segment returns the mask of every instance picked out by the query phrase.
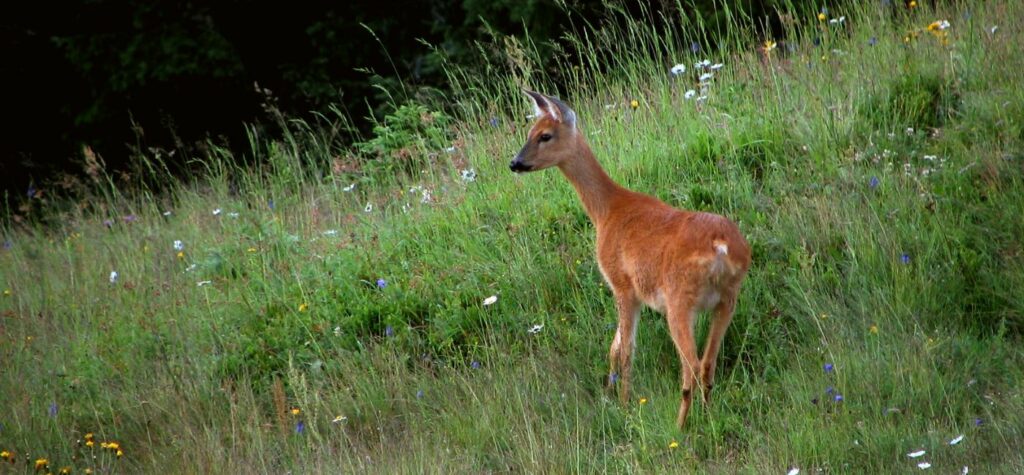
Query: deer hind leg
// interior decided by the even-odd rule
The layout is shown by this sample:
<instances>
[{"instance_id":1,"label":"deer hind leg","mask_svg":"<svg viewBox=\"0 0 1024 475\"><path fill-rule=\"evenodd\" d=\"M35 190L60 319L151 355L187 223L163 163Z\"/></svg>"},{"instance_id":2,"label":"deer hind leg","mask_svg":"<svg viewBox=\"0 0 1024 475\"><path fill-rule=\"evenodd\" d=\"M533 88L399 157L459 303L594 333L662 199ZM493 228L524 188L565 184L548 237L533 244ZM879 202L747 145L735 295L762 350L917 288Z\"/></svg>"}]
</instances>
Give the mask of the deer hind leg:
<instances>
[{"instance_id":1,"label":"deer hind leg","mask_svg":"<svg viewBox=\"0 0 1024 475\"><path fill-rule=\"evenodd\" d=\"M700 362L700 372L699 377L702 384L702 391L704 402L708 403L710 399L710 393L713 386L717 357L723 337L730 323L734 312L736 301L736 295L724 295L714 309L714 313L702 358Z\"/></svg>"},{"instance_id":2,"label":"deer hind leg","mask_svg":"<svg viewBox=\"0 0 1024 475\"><path fill-rule=\"evenodd\" d=\"M675 345L681 361L681 373L682 397L677 418L677 425L680 429L684 426L692 401L692 393L695 383L699 362L696 351L696 346L693 331L695 315L695 309L692 301L688 300L669 307L667 314L667 320L672 339Z\"/></svg>"},{"instance_id":3,"label":"deer hind leg","mask_svg":"<svg viewBox=\"0 0 1024 475\"><path fill-rule=\"evenodd\" d=\"M631 289L623 291L615 290L616 304L619 318L618 327L609 351L610 369L607 386L612 389L618 381L619 398L623 405L628 404L631 375L632 358L635 345L636 328L640 307L640 303Z\"/></svg>"}]
</instances>

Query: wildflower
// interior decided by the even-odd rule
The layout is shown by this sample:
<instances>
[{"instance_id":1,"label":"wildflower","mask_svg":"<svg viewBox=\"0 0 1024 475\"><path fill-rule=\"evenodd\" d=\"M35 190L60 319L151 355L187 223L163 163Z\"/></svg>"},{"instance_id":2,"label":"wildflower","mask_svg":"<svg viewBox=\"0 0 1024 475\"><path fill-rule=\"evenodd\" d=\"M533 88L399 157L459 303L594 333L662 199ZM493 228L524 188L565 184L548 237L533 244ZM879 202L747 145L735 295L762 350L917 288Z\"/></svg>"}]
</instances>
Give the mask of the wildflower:
<instances>
[{"instance_id":1,"label":"wildflower","mask_svg":"<svg viewBox=\"0 0 1024 475\"><path fill-rule=\"evenodd\" d=\"M176 257L180 260L184 259L185 255L183 251L179 251L176 255Z\"/></svg>"},{"instance_id":2,"label":"wildflower","mask_svg":"<svg viewBox=\"0 0 1024 475\"><path fill-rule=\"evenodd\" d=\"M797 475L800 473L800 469L795 467L793 468L787 472L787 475Z\"/></svg>"},{"instance_id":3,"label":"wildflower","mask_svg":"<svg viewBox=\"0 0 1024 475\"><path fill-rule=\"evenodd\" d=\"M217 208L212 211L212 215L217 216L221 214L222 212L223 211L219 208Z\"/></svg>"},{"instance_id":4,"label":"wildflower","mask_svg":"<svg viewBox=\"0 0 1024 475\"><path fill-rule=\"evenodd\" d=\"M72 473L72 471L71 467L67 466L60 468L59 474L64 475L68 475Z\"/></svg>"},{"instance_id":5,"label":"wildflower","mask_svg":"<svg viewBox=\"0 0 1024 475\"><path fill-rule=\"evenodd\" d=\"M951 445L956 445L963 441L964 437L964 435L960 435L950 440L948 444Z\"/></svg>"},{"instance_id":6,"label":"wildflower","mask_svg":"<svg viewBox=\"0 0 1024 475\"><path fill-rule=\"evenodd\" d=\"M287 411L289 412L294 416L296 416L300 414L302 414L302 409L296 408L298 407L293 407L291 411Z\"/></svg>"},{"instance_id":7,"label":"wildflower","mask_svg":"<svg viewBox=\"0 0 1024 475\"><path fill-rule=\"evenodd\" d=\"M113 224L113 221L109 219L105 219L103 222L104 226L108 228L108 229L112 228Z\"/></svg>"},{"instance_id":8,"label":"wildflower","mask_svg":"<svg viewBox=\"0 0 1024 475\"><path fill-rule=\"evenodd\" d=\"M51 417L56 417L58 413L58 406L56 402L51 402L48 409L48 415Z\"/></svg>"},{"instance_id":9,"label":"wildflower","mask_svg":"<svg viewBox=\"0 0 1024 475\"><path fill-rule=\"evenodd\" d=\"M979 418L975 418L974 423L975 426L979 426L983 425L984 422L983 419Z\"/></svg>"},{"instance_id":10,"label":"wildflower","mask_svg":"<svg viewBox=\"0 0 1024 475\"><path fill-rule=\"evenodd\" d=\"M12 241L9 240L5 240L2 245L3 250L7 250L11 249L13 245Z\"/></svg>"},{"instance_id":11,"label":"wildflower","mask_svg":"<svg viewBox=\"0 0 1024 475\"><path fill-rule=\"evenodd\" d=\"M105 449L106 448L112 450L120 450L120 446L118 442L107 442L109 443L105 443L106 445ZM103 445L102 443L101 446Z\"/></svg>"},{"instance_id":12,"label":"wildflower","mask_svg":"<svg viewBox=\"0 0 1024 475\"><path fill-rule=\"evenodd\" d=\"M609 384L616 384L619 378L618 374L616 373L611 373L609 376Z\"/></svg>"},{"instance_id":13,"label":"wildflower","mask_svg":"<svg viewBox=\"0 0 1024 475\"><path fill-rule=\"evenodd\" d=\"M115 454L117 458L121 458L124 454L124 453L121 449L117 449Z\"/></svg>"},{"instance_id":14,"label":"wildflower","mask_svg":"<svg viewBox=\"0 0 1024 475\"><path fill-rule=\"evenodd\" d=\"M675 76L685 73L686 69L685 65L681 64L675 64L670 70L671 74Z\"/></svg>"},{"instance_id":15,"label":"wildflower","mask_svg":"<svg viewBox=\"0 0 1024 475\"><path fill-rule=\"evenodd\" d=\"M905 253L903 253L900 258L902 264L909 264L911 260L909 254Z\"/></svg>"},{"instance_id":16,"label":"wildflower","mask_svg":"<svg viewBox=\"0 0 1024 475\"><path fill-rule=\"evenodd\" d=\"M240 216L238 212L231 212L227 215L231 218L237 218Z\"/></svg>"},{"instance_id":17,"label":"wildflower","mask_svg":"<svg viewBox=\"0 0 1024 475\"><path fill-rule=\"evenodd\" d=\"M304 433L305 426L304 421L301 421L301 420L296 423L295 432L300 435Z\"/></svg>"},{"instance_id":18,"label":"wildflower","mask_svg":"<svg viewBox=\"0 0 1024 475\"><path fill-rule=\"evenodd\" d=\"M35 460L35 470L38 471L46 470L48 467L49 461L44 458L40 458Z\"/></svg>"},{"instance_id":19,"label":"wildflower","mask_svg":"<svg viewBox=\"0 0 1024 475\"><path fill-rule=\"evenodd\" d=\"M989 28L990 34L994 35L998 29L998 26L996 25L994 25Z\"/></svg>"},{"instance_id":20,"label":"wildflower","mask_svg":"<svg viewBox=\"0 0 1024 475\"><path fill-rule=\"evenodd\" d=\"M424 396L424 390L420 389L416 392L416 398L418 399L422 399Z\"/></svg>"},{"instance_id":21,"label":"wildflower","mask_svg":"<svg viewBox=\"0 0 1024 475\"><path fill-rule=\"evenodd\" d=\"M691 51L692 53L696 53L700 51L700 47L699 43L695 42L692 42L690 46Z\"/></svg>"},{"instance_id":22,"label":"wildflower","mask_svg":"<svg viewBox=\"0 0 1024 475\"><path fill-rule=\"evenodd\" d=\"M693 98L696 94L696 93L697 92L692 89L688 90L684 93L684 99L689 100Z\"/></svg>"},{"instance_id":23,"label":"wildflower","mask_svg":"<svg viewBox=\"0 0 1024 475\"><path fill-rule=\"evenodd\" d=\"M330 229L325 231L322 233L324 236L335 236L338 232L338 231L334 229Z\"/></svg>"},{"instance_id":24,"label":"wildflower","mask_svg":"<svg viewBox=\"0 0 1024 475\"><path fill-rule=\"evenodd\" d=\"M877 325L873 324L869 327L869 332L872 334L878 334L879 330Z\"/></svg>"},{"instance_id":25,"label":"wildflower","mask_svg":"<svg viewBox=\"0 0 1024 475\"><path fill-rule=\"evenodd\" d=\"M636 109L639 107L639 103L638 100L634 99L630 101L630 107L635 110Z\"/></svg>"},{"instance_id":26,"label":"wildflower","mask_svg":"<svg viewBox=\"0 0 1024 475\"><path fill-rule=\"evenodd\" d=\"M475 360L471 362L470 365L472 369L478 369L481 367L481 363L479 361L475 361Z\"/></svg>"},{"instance_id":27,"label":"wildflower","mask_svg":"<svg viewBox=\"0 0 1024 475\"><path fill-rule=\"evenodd\" d=\"M180 240L175 240L173 243L173 249L177 251L183 251L184 249L184 245L182 241Z\"/></svg>"},{"instance_id":28,"label":"wildflower","mask_svg":"<svg viewBox=\"0 0 1024 475\"><path fill-rule=\"evenodd\" d=\"M646 405L648 401L648 399L646 398L640 398L639 403L641 405Z\"/></svg>"},{"instance_id":29,"label":"wildflower","mask_svg":"<svg viewBox=\"0 0 1024 475\"><path fill-rule=\"evenodd\" d=\"M706 68L710 66L711 64L710 60L706 59L705 59L695 63L695 68Z\"/></svg>"},{"instance_id":30,"label":"wildflower","mask_svg":"<svg viewBox=\"0 0 1024 475\"><path fill-rule=\"evenodd\" d=\"M298 310L300 312L305 312L307 311L309 306L308 305L307 303L303 303L299 305Z\"/></svg>"},{"instance_id":31,"label":"wildflower","mask_svg":"<svg viewBox=\"0 0 1024 475\"><path fill-rule=\"evenodd\" d=\"M457 149L458 148L454 146L450 146L445 149L445 152L450 153L454 153Z\"/></svg>"},{"instance_id":32,"label":"wildflower","mask_svg":"<svg viewBox=\"0 0 1024 475\"><path fill-rule=\"evenodd\" d=\"M875 46L877 43L878 42L877 37L872 36L868 41L869 46Z\"/></svg>"},{"instance_id":33,"label":"wildflower","mask_svg":"<svg viewBox=\"0 0 1024 475\"><path fill-rule=\"evenodd\" d=\"M356 186L356 183L353 183L343 188L342 191L346 192L350 192L354 190Z\"/></svg>"},{"instance_id":34,"label":"wildflower","mask_svg":"<svg viewBox=\"0 0 1024 475\"><path fill-rule=\"evenodd\" d=\"M931 464L928 462L922 462L917 464L918 467L923 470L931 467Z\"/></svg>"},{"instance_id":35,"label":"wildflower","mask_svg":"<svg viewBox=\"0 0 1024 475\"><path fill-rule=\"evenodd\" d=\"M819 13L817 16L818 20L823 22L824 21L825 21L827 17L825 13Z\"/></svg>"},{"instance_id":36,"label":"wildflower","mask_svg":"<svg viewBox=\"0 0 1024 475\"><path fill-rule=\"evenodd\" d=\"M765 53L769 53L774 50L777 46L777 43L774 41L769 39L764 42L764 49Z\"/></svg>"},{"instance_id":37,"label":"wildflower","mask_svg":"<svg viewBox=\"0 0 1024 475\"><path fill-rule=\"evenodd\" d=\"M35 187L30 185L27 190L26 193L27 197L31 199L31 198L35 198L37 190L34 188Z\"/></svg>"},{"instance_id":38,"label":"wildflower","mask_svg":"<svg viewBox=\"0 0 1024 475\"><path fill-rule=\"evenodd\" d=\"M1 451L0 452L0 460L7 461L13 463L15 458L13 453L9 451L5 450Z\"/></svg>"},{"instance_id":39,"label":"wildflower","mask_svg":"<svg viewBox=\"0 0 1024 475\"><path fill-rule=\"evenodd\" d=\"M197 282L197 287L201 287L212 284L212 281L207 280L203 281Z\"/></svg>"},{"instance_id":40,"label":"wildflower","mask_svg":"<svg viewBox=\"0 0 1024 475\"><path fill-rule=\"evenodd\" d=\"M477 175L474 169L470 168L471 169L461 170L461 179L465 182L470 182L475 181Z\"/></svg>"},{"instance_id":41,"label":"wildflower","mask_svg":"<svg viewBox=\"0 0 1024 475\"><path fill-rule=\"evenodd\" d=\"M488 297L483 301L483 305L485 306L489 306L497 302L498 298L496 295L491 295L493 296Z\"/></svg>"},{"instance_id":42,"label":"wildflower","mask_svg":"<svg viewBox=\"0 0 1024 475\"><path fill-rule=\"evenodd\" d=\"M386 337L390 337L394 336L394 330L392 326L388 325L385 329L385 335Z\"/></svg>"},{"instance_id":43,"label":"wildflower","mask_svg":"<svg viewBox=\"0 0 1024 475\"><path fill-rule=\"evenodd\" d=\"M699 81L703 83L709 81L714 78L712 73L704 73L699 77Z\"/></svg>"},{"instance_id":44,"label":"wildflower","mask_svg":"<svg viewBox=\"0 0 1024 475\"><path fill-rule=\"evenodd\" d=\"M536 334L540 332L543 329L544 325L542 324L534 324L528 331L528 333L532 334Z\"/></svg>"},{"instance_id":45,"label":"wildflower","mask_svg":"<svg viewBox=\"0 0 1024 475\"><path fill-rule=\"evenodd\" d=\"M269 199L267 202L267 205L269 209L273 211L275 208L275 203L273 199Z\"/></svg>"},{"instance_id":46,"label":"wildflower","mask_svg":"<svg viewBox=\"0 0 1024 475\"><path fill-rule=\"evenodd\" d=\"M835 402L843 402L844 398L841 394L836 394L833 399L834 399Z\"/></svg>"},{"instance_id":47,"label":"wildflower","mask_svg":"<svg viewBox=\"0 0 1024 475\"><path fill-rule=\"evenodd\" d=\"M926 450L920 450L918 451L912 452L907 454L908 457L913 458L917 458L922 456L926 454Z\"/></svg>"},{"instance_id":48,"label":"wildflower","mask_svg":"<svg viewBox=\"0 0 1024 475\"><path fill-rule=\"evenodd\" d=\"M372 203L367 203L364 209L365 212L368 213L372 212L373 208L373 207Z\"/></svg>"},{"instance_id":49,"label":"wildflower","mask_svg":"<svg viewBox=\"0 0 1024 475\"><path fill-rule=\"evenodd\" d=\"M342 415L339 415L332 419L332 423L336 424L341 423L347 421L347 417Z\"/></svg>"},{"instance_id":50,"label":"wildflower","mask_svg":"<svg viewBox=\"0 0 1024 475\"><path fill-rule=\"evenodd\" d=\"M379 289L383 289L386 288L388 284L386 280L382 278L380 278L376 281L376 285Z\"/></svg>"},{"instance_id":51,"label":"wildflower","mask_svg":"<svg viewBox=\"0 0 1024 475\"><path fill-rule=\"evenodd\" d=\"M917 3L916 0L911 0L908 4L908 8L912 9L917 7Z\"/></svg>"},{"instance_id":52,"label":"wildflower","mask_svg":"<svg viewBox=\"0 0 1024 475\"><path fill-rule=\"evenodd\" d=\"M830 386L829 385L826 389L826 394L831 395L835 393L835 391L834 387Z\"/></svg>"},{"instance_id":53,"label":"wildflower","mask_svg":"<svg viewBox=\"0 0 1024 475\"><path fill-rule=\"evenodd\" d=\"M109 282L112 284L116 284L118 280L119 276L118 272L116 271L111 271L109 275Z\"/></svg>"},{"instance_id":54,"label":"wildflower","mask_svg":"<svg viewBox=\"0 0 1024 475\"><path fill-rule=\"evenodd\" d=\"M841 16L838 18L836 18L829 20L829 23L835 25L844 24L845 22L845 16Z\"/></svg>"},{"instance_id":55,"label":"wildflower","mask_svg":"<svg viewBox=\"0 0 1024 475\"><path fill-rule=\"evenodd\" d=\"M495 128L497 128L499 124L499 121L497 117L491 117L489 121L490 125Z\"/></svg>"},{"instance_id":56,"label":"wildflower","mask_svg":"<svg viewBox=\"0 0 1024 475\"><path fill-rule=\"evenodd\" d=\"M716 63L708 67L710 70L715 71L719 70L724 67L724 64L722 63Z\"/></svg>"},{"instance_id":57,"label":"wildflower","mask_svg":"<svg viewBox=\"0 0 1024 475\"><path fill-rule=\"evenodd\" d=\"M87 468L82 472L86 475L91 475L93 474L93 470L91 468Z\"/></svg>"},{"instance_id":58,"label":"wildflower","mask_svg":"<svg viewBox=\"0 0 1024 475\"><path fill-rule=\"evenodd\" d=\"M95 444L93 440L86 440L85 442L85 446L90 448L94 447Z\"/></svg>"},{"instance_id":59,"label":"wildflower","mask_svg":"<svg viewBox=\"0 0 1024 475\"><path fill-rule=\"evenodd\" d=\"M968 475L969 471L969 469L967 465L963 466L961 471L961 475Z\"/></svg>"},{"instance_id":60,"label":"wildflower","mask_svg":"<svg viewBox=\"0 0 1024 475\"><path fill-rule=\"evenodd\" d=\"M933 32L944 30L950 27L949 21L945 20L939 20L934 22L933 22L926 27L927 30Z\"/></svg>"},{"instance_id":61,"label":"wildflower","mask_svg":"<svg viewBox=\"0 0 1024 475\"><path fill-rule=\"evenodd\" d=\"M823 367L823 368L826 373L830 373L833 371L834 367L835 366L831 363L825 363Z\"/></svg>"},{"instance_id":62,"label":"wildflower","mask_svg":"<svg viewBox=\"0 0 1024 475\"><path fill-rule=\"evenodd\" d=\"M679 443L673 440L674 441L671 441L668 447L671 449L673 449L678 448L679 444Z\"/></svg>"}]
</instances>

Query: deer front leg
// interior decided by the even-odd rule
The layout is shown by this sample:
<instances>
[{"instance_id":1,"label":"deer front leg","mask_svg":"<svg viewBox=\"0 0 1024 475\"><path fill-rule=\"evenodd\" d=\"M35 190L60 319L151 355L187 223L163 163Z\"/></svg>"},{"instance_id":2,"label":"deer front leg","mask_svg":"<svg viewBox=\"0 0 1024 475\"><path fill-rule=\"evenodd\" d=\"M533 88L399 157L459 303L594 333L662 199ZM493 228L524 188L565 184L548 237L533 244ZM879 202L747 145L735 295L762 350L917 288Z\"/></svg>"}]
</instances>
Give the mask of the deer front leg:
<instances>
[{"instance_id":1,"label":"deer front leg","mask_svg":"<svg viewBox=\"0 0 1024 475\"><path fill-rule=\"evenodd\" d=\"M681 376L682 396L677 419L677 426L682 429L685 423L692 401L692 391L694 387L699 364L693 332L693 325L695 316L692 301L683 301L669 308L667 314L667 320L672 339L675 345L681 361Z\"/></svg>"},{"instance_id":2,"label":"deer front leg","mask_svg":"<svg viewBox=\"0 0 1024 475\"><path fill-rule=\"evenodd\" d=\"M618 381L618 392L620 400L623 405L628 404L631 375L631 366L635 340L636 325L640 308L640 304L632 290L615 291L618 318L618 327L609 351L610 369L607 386L612 389Z\"/></svg>"}]
</instances>

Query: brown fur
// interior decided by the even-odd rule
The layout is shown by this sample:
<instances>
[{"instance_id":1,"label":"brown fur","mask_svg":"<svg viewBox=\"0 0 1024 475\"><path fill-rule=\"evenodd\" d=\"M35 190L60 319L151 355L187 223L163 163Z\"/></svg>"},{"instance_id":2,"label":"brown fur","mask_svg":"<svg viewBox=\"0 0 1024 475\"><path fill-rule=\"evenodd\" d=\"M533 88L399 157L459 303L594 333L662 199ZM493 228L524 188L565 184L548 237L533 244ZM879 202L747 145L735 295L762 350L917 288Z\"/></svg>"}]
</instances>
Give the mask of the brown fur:
<instances>
[{"instance_id":1,"label":"brown fur","mask_svg":"<svg viewBox=\"0 0 1024 475\"><path fill-rule=\"evenodd\" d=\"M529 132L527 142L512 164L513 171L536 171L556 165L575 188L597 231L597 262L615 297L619 316L618 330L610 349L609 388L619 379L619 397L624 405L628 402L636 322L641 302L665 314L673 341L681 359L682 398L677 419L680 428L684 425L692 400L692 388L698 380L706 403L713 383L715 364L722 338L730 322L741 285L751 263L751 250L735 223L717 214L678 210L653 197L628 190L618 185L604 172L575 124L575 113L558 99L527 91L537 106L540 118ZM696 312L713 309L714 315L702 359L698 359L693 330ZM546 134L551 135L547 141L540 140Z\"/></svg>"}]
</instances>

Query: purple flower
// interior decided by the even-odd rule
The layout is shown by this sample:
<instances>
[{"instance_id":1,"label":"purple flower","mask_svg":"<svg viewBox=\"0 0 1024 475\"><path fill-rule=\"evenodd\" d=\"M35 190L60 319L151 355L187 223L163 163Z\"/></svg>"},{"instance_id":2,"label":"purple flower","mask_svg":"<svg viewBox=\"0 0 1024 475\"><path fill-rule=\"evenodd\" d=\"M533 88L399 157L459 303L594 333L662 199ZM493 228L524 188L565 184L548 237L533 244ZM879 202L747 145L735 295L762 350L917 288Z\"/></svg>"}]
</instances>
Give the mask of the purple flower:
<instances>
[{"instance_id":1,"label":"purple flower","mask_svg":"<svg viewBox=\"0 0 1024 475\"><path fill-rule=\"evenodd\" d=\"M693 53L697 53L701 50L699 43L697 42L692 42L690 46L691 52Z\"/></svg>"},{"instance_id":2,"label":"purple flower","mask_svg":"<svg viewBox=\"0 0 1024 475\"><path fill-rule=\"evenodd\" d=\"M905 253L903 253L900 259L902 264L909 264L911 260L909 254Z\"/></svg>"},{"instance_id":3,"label":"purple flower","mask_svg":"<svg viewBox=\"0 0 1024 475\"><path fill-rule=\"evenodd\" d=\"M842 402L844 399L842 395L840 394L836 394L834 397L834 401L837 402Z\"/></svg>"},{"instance_id":4,"label":"purple flower","mask_svg":"<svg viewBox=\"0 0 1024 475\"><path fill-rule=\"evenodd\" d=\"M305 427L304 421L298 421L296 425L295 430L296 434L300 434L300 435L304 433Z\"/></svg>"},{"instance_id":5,"label":"purple flower","mask_svg":"<svg viewBox=\"0 0 1024 475\"><path fill-rule=\"evenodd\" d=\"M823 367L823 368L826 373L830 373L833 371L834 367L835 366L831 363L825 363Z\"/></svg>"},{"instance_id":6,"label":"purple flower","mask_svg":"<svg viewBox=\"0 0 1024 475\"><path fill-rule=\"evenodd\" d=\"M875 46L877 43L878 42L877 37L872 36L868 41L869 46Z\"/></svg>"},{"instance_id":7,"label":"purple flower","mask_svg":"<svg viewBox=\"0 0 1024 475\"><path fill-rule=\"evenodd\" d=\"M831 395L835 393L835 389L831 386L830 386L825 390L826 394Z\"/></svg>"},{"instance_id":8,"label":"purple flower","mask_svg":"<svg viewBox=\"0 0 1024 475\"><path fill-rule=\"evenodd\" d=\"M499 121L497 117L491 117L489 121L490 125L495 128L498 127L499 123Z\"/></svg>"},{"instance_id":9,"label":"purple flower","mask_svg":"<svg viewBox=\"0 0 1024 475\"><path fill-rule=\"evenodd\" d=\"M416 398L418 399L422 399L424 396L424 391L421 389L419 389L416 394Z\"/></svg>"},{"instance_id":10,"label":"purple flower","mask_svg":"<svg viewBox=\"0 0 1024 475\"><path fill-rule=\"evenodd\" d=\"M983 425L984 422L983 419L979 418L975 418L974 423L975 426L979 426Z\"/></svg>"},{"instance_id":11,"label":"purple flower","mask_svg":"<svg viewBox=\"0 0 1024 475\"><path fill-rule=\"evenodd\" d=\"M137 216L133 214L129 214L131 215L127 215L122 218L125 223L133 223L137 221Z\"/></svg>"},{"instance_id":12,"label":"purple flower","mask_svg":"<svg viewBox=\"0 0 1024 475\"><path fill-rule=\"evenodd\" d=\"M609 376L609 384L616 384L619 378L618 374L616 373L611 373Z\"/></svg>"},{"instance_id":13,"label":"purple flower","mask_svg":"<svg viewBox=\"0 0 1024 475\"><path fill-rule=\"evenodd\" d=\"M478 361L474 361L476 360L472 361L470 365L472 369L478 369L481 367L481 363Z\"/></svg>"},{"instance_id":14,"label":"purple flower","mask_svg":"<svg viewBox=\"0 0 1024 475\"><path fill-rule=\"evenodd\" d=\"M871 189L875 189L879 185L880 181L876 176L872 176L869 181L869 186Z\"/></svg>"},{"instance_id":15,"label":"purple flower","mask_svg":"<svg viewBox=\"0 0 1024 475\"><path fill-rule=\"evenodd\" d=\"M383 278L379 278L376 282L377 287L380 289L384 289L387 285L387 281Z\"/></svg>"},{"instance_id":16,"label":"purple flower","mask_svg":"<svg viewBox=\"0 0 1024 475\"><path fill-rule=\"evenodd\" d=\"M112 228L113 225L113 221L110 219L105 219L103 222L104 226L108 228L108 229Z\"/></svg>"},{"instance_id":17,"label":"purple flower","mask_svg":"<svg viewBox=\"0 0 1024 475\"><path fill-rule=\"evenodd\" d=\"M268 207L270 210L274 210L275 208L275 204L273 199L269 199L267 203Z\"/></svg>"},{"instance_id":18,"label":"purple flower","mask_svg":"<svg viewBox=\"0 0 1024 475\"><path fill-rule=\"evenodd\" d=\"M394 336L394 330L392 326L388 325L385 329L385 335L386 337L390 337Z\"/></svg>"},{"instance_id":19,"label":"purple flower","mask_svg":"<svg viewBox=\"0 0 1024 475\"><path fill-rule=\"evenodd\" d=\"M49 407L48 409L48 413L50 417L56 417L58 413L58 406L56 402L52 402Z\"/></svg>"},{"instance_id":20,"label":"purple flower","mask_svg":"<svg viewBox=\"0 0 1024 475\"><path fill-rule=\"evenodd\" d=\"M5 240L2 246L4 250L8 250L12 248L13 244L12 241L8 240Z\"/></svg>"}]
</instances>

